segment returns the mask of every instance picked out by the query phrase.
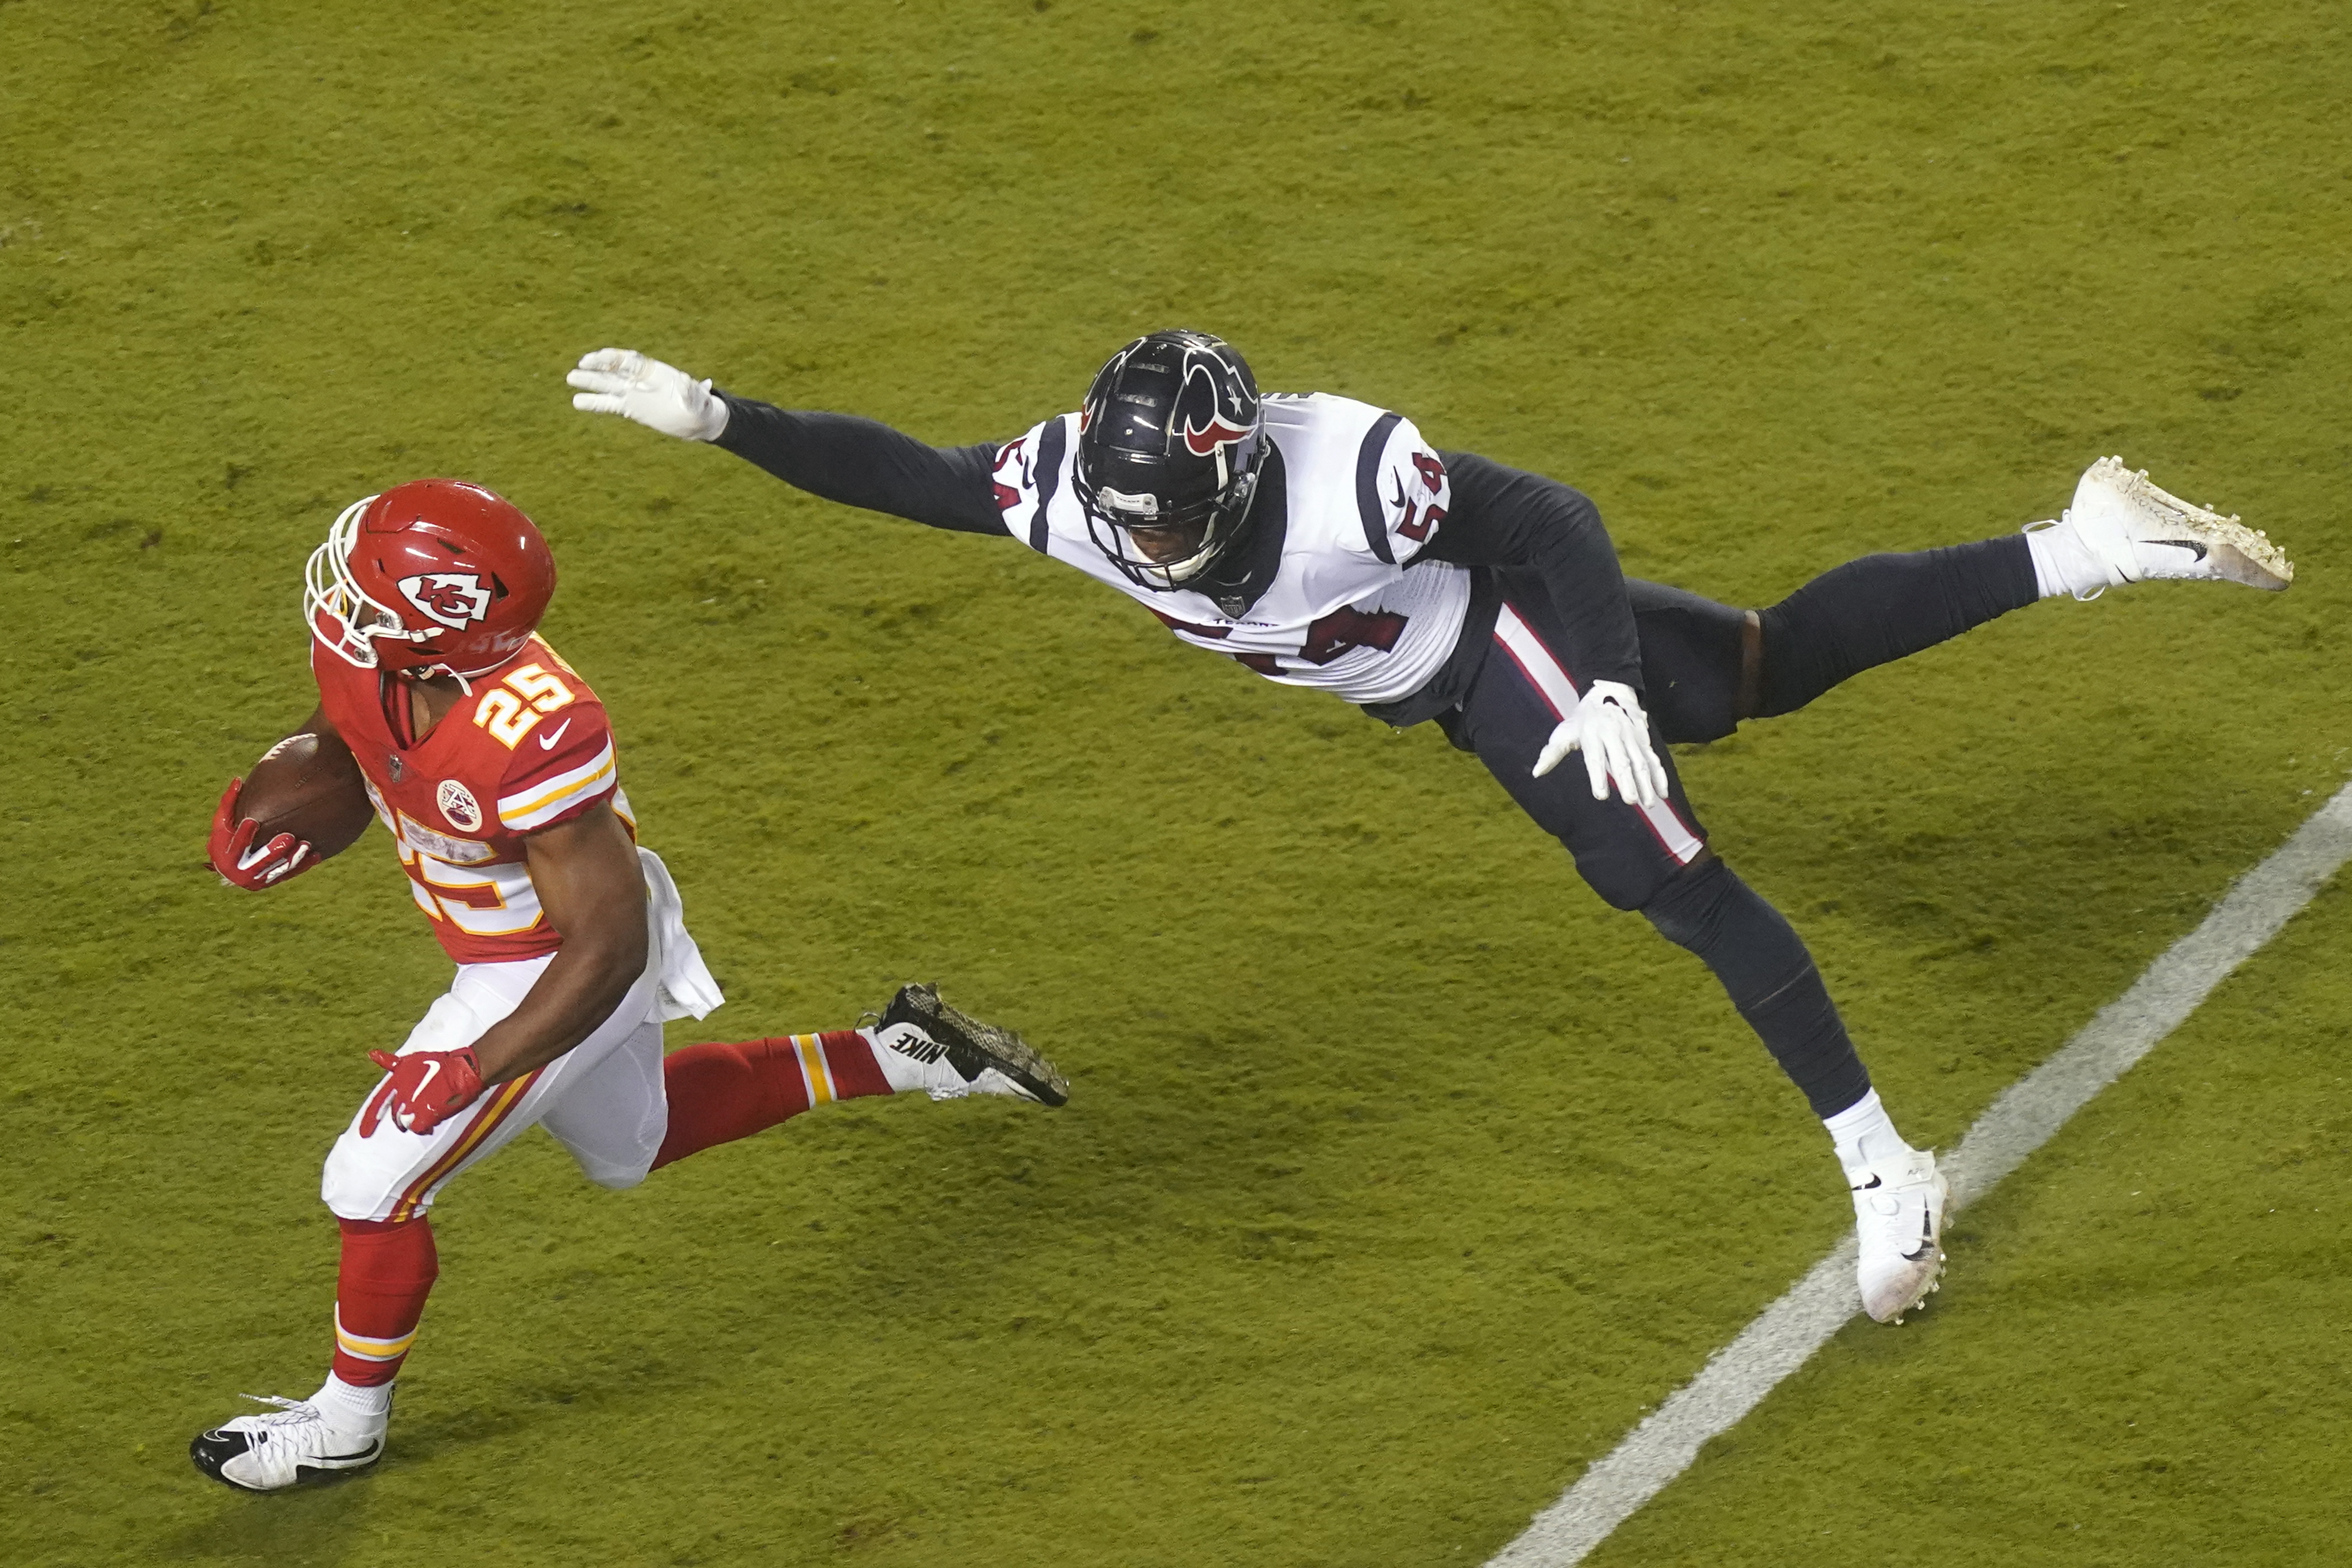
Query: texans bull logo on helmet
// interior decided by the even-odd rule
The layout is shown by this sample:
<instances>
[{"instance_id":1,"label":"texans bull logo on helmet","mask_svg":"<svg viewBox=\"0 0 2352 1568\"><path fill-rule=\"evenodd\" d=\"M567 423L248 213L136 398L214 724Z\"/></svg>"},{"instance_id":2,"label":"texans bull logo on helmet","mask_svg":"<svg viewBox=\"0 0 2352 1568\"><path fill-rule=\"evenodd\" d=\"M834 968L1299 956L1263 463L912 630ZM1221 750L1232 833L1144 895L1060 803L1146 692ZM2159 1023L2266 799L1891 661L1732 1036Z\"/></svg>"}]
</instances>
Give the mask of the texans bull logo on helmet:
<instances>
[{"instance_id":1,"label":"texans bull logo on helmet","mask_svg":"<svg viewBox=\"0 0 2352 1568\"><path fill-rule=\"evenodd\" d=\"M1256 404L1216 360L1189 353L1174 413L1188 451L1197 457L1209 457L1220 447L1249 437L1256 425Z\"/></svg>"},{"instance_id":2,"label":"texans bull logo on helmet","mask_svg":"<svg viewBox=\"0 0 2352 1568\"><path fill-rule=\"evenodd\" d=\"M1209 334L1181 329L1154 332L1127 344L1098 371L1082 408L1072 484L1095 542L1118 571L1141 585L1165 590L1202 579L1234 545L1246 522L1266 446L1259 395L1245 361L1230 345Z\"/></svg>"},{"instance_id":3,"label":"texans bull logo on helmet","mask_svg":"<svg viewBox=\"0 0 2352 1568\"><path fill-rule=\"evenodd\" d=\"M1115 401L1137 405L1127 412L1133 422L1149 429L1163 408L1170 451L1177 438L1192 457L1208 458L1223 447L1246 439L1258 429L1259 398L1246 368L1221 340L1190 331L1155 333L1125 345L1102 369L1079 412L1081 436L1088 434ZM1128 381L1131 374L1136 383L1171 377L1177 385L1172 400L1164 390L1144 391Z\"/></svg>"},{"instance_id":4,"label":"texans bull logo on helmet","mask_svg":"<svg viewBox=\"0 0 2352 1568\"><path fill-rule=\"evenodd\" d=\"M398 585L404 597L421 612L442 626L459 630L484 619L493 596L474 574L433 574L399 578Z\"/></svg>"}]
</instances>

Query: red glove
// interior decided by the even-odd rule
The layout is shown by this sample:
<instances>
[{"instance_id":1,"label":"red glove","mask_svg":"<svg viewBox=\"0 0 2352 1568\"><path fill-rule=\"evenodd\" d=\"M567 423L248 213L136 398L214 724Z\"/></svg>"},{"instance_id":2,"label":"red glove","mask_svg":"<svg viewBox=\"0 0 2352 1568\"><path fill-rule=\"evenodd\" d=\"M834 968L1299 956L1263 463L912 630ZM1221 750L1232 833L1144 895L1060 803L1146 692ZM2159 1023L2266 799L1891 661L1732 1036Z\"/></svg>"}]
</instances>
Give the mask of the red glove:
<instances>
[{"instance_id":1,"label":"red glove","mask_svg":"<svg viewBox=\"0 0 2352 1568\"><path fill-rule=\"evenodd\" d=\"M390 1075L371 1099L362 1115L362 1136L372 1136L379 1123L379 1113L388 1111L391 1121L403 1131L424 1135L478 1100L485 1090L475 1053L469 1047L445 1052L418 1052L397 1056L381 1049L369 1052L370 1059Z\"/></svg>"},{"instance_id":2,"label":"red glove","mask_svg":"<svg viewBox=\"0 0 2352 1568\"><path fill-rule=\"evenodd\" d=\"M308 842L298 841L291 833L279 833L257 848L251 845L260 824L250 818L239 819L236 807L244 780L234 777L221 798L212 826L208 846L210 862L227 882L248 890L260 890L275 885L320 863Z\"/></svg>"}]
</instances>

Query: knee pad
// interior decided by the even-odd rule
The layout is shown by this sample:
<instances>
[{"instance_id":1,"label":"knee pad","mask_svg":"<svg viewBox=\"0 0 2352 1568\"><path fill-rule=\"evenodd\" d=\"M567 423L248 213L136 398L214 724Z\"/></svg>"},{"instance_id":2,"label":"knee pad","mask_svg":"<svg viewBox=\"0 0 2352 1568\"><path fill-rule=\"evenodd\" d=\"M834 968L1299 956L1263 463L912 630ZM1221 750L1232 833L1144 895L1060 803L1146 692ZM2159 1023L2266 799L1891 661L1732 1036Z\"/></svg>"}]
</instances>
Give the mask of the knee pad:
<instances>
[{"instance_id":1,"label":"knee pad","mask_svg":"<svg viewBox=\"0 0 2352 1568\"><path fill-rule=\"evenodd\" d=\"M1659 881L1652 877L1636 877L1620 870L1597 871L1580 861L1577 868L1580 875L1589 887L1612 908L1624 911L1640 910L1646 914L1659 895Z\"/></svg>"},{"instance_id":2,"label":"knee pad","mask_svg":"<svg viewBox=\"0 0 2352 1568\"><path fill-rule=\"evenodd\" d=\"M1810 976L1816 989L1821 982L1803 943L1782 916L1722 861L1711 858L1670 879L1641 910L1662 934L1703 960L1717 977L1742 1015L1778 1005L1806 1006L1790 988Z\"/></svg>"},{"instance_id":3,"label":"knee pad","mask_svg":"<svg viewBox=\"0 0 2352 1568\"><path fill-rule=\"evenodd\" d=\"M1646 900L1635 906L1663 935L1678 945L1704 956L1720 930L1722 914L1734 889L1741 885L1720 858L1710 856L1664 881Z\"/></svg>"},{"instance_id":4,"label":"knee pad","mask_svg":"<svg viewBox=\"0 0 2352 1568\"><path fill-rule=\"evenodd\" d=\"M379 1221L387 1217L398 1194L397 1184L363 1157L365 1151L353 1134L346 1131L331 1151L322 1169L320 1194L322 1202L339 1220Z\"/></svg>"},{"instance_id":5,"label":"knee pad","mask_svg":"<svg viewBox=\"0 0 2352 1568\"><path fill-rule=\"evenodd\" d=\"M581 1162L582 1173L593 1184L610 1190L626 1190L644 1184L650 1167L650 1157L646 1163L628 1166L607 1165L601 1163L592 1165L584 1160Z\"/></svg>"}]
</instances>

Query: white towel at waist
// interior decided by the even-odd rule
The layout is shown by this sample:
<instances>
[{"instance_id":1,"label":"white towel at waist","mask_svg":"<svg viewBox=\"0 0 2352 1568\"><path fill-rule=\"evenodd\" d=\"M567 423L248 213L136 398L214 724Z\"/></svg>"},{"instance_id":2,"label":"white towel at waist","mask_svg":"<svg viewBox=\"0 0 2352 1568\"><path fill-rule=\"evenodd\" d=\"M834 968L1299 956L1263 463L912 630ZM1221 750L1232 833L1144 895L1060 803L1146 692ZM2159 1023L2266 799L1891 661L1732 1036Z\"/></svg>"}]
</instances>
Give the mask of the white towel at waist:
<instances>
[{"instance_id":1,"label":"white towel at waist","mask_svg":"<svg viewBox=\"0 0 2352 1568\"><path fill-rule=\"evenodd\" d=\"M699 1019L719 1006L725 999L683 921L682 901L675 882L660 858L640 845L637 848L648 890L649 965L658 972L657 1015L664 1021L690 1016Z\"/></svg>"}]
</instances>

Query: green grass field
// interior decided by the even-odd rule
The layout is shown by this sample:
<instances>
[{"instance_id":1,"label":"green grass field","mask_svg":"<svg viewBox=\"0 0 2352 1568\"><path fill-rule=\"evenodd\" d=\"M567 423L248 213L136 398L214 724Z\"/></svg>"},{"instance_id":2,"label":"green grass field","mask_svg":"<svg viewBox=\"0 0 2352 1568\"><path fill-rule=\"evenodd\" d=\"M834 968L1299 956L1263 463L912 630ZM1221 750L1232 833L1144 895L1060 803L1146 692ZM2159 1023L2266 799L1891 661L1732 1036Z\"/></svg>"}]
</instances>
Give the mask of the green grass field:
<instances>
[{"instance_id":1,"label":"green grass field","mask_svg":"<svg viewBox=\"0 0 2352 1568\"><path fill-rule=\"evenodd\" d=\"M1853 554L1978 538L2057 511L2087 461L2109 451L2284 540L2301 572L2288 595L2160 586L2033 608L1681 761L1717 847L1806 931L1906 1131L1944 1144L2185 930L2352 770L2344 483L2352 471L2352 37L2333 5L1208 4L293 5L283 0L0 1L0 315L11 393L0 452L1 756L0 1042L0 1559L12 1563L1476 1564L1834 1242L1850 1216L1819 1129L1694 961L1600 904L1467 757L1180 647L1136 607L1009 543L939 535L802 499L733 458L571 412L560 374L584 349L632 343L754 396L879 416L940 442L1006 437L1065 407L1119 341L1180 322L1234 338L1270 389L1341 391L1409 412L1433 440L1560 475L1598 498L1631 572L1758 604ZM379 839L264 900L221 889L202 855L217 790L310 707L297 604L302 559L349 499L436 472L492 484L541 520L564 572L548 633L612 705L630 792L731 1002L673 1044L841 1026L910 977L1024 1029L1071 1072L1070 1108L861 1102L603 1193L536 1135L451 1187L436 1213L444 1261L383 1467L353 1483L258 1500L204 1481L184 1448L247 1392L307 1394L327 1352L334 1234L316 1197L320 1157L446 972ZM1596 1555L1596 1563L2304 1563L2326 1558L2352 1500L2343 1464L2348 908L2334 890L1958 1229L1946 1290L1899 1332L1856 1324Z\"/></svg>"}]
</instances>

